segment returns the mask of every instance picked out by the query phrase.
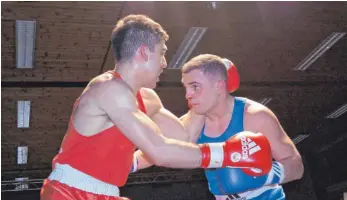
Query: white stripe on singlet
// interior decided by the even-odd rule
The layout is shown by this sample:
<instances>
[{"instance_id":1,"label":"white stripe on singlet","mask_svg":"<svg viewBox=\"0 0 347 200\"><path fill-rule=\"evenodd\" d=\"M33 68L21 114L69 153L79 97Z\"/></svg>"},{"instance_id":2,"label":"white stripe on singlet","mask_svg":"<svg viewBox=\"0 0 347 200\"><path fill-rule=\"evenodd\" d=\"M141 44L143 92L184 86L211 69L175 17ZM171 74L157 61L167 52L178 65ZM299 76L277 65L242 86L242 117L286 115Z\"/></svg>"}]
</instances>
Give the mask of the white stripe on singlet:
<instances>
[{"instance_id":1,"label":"white stripe on singlet","mask_svg":"<svg viewBox=\"0 0 347 200\"><path fill-rule=\"evenodd\" d=\"M278 185L273 185L269 186L264 186L258 189L242 193L237 194L241 197L246 197L247 199L251 199L256 197L269 190L275 189L281 187Z\"/></svg>"},{"instance_id":2,"label":"white stripe on singlet","mask_svg":"<svg viewBox=\"0 0 347 200\"><path fill-rule=\"evenodd\" d=\"M254 190L242 193L236 194L240 197L239 198L235 198L237 199L248 200L259 196L265 192L272 189L276 189L281 186L277 185L274 185L272 186L265 186L261 188ZM216 200L225 200L230 199L227 195L215 195Z\"/></svg>"}]
</instances>

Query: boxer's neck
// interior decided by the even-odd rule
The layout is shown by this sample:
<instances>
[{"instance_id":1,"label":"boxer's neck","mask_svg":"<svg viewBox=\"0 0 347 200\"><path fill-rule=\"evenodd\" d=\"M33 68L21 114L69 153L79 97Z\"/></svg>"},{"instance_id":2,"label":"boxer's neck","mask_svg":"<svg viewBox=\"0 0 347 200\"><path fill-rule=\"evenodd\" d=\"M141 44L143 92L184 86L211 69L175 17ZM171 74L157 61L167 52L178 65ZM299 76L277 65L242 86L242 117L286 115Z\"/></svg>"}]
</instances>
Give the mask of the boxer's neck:
<instances>
[{"instance_id":1,"label":"boxer's neck","mask_svg":"<svg viewBox=\"0 0 347 200\"><path fill-rule=\"evenodd\" d=\"M122 79L132 90L135 95L139 90L141 87L140 83L137 81L139 80L137 76L136 70L134 70L130 63L125 63L120 65L116 65L115 70L120 75Z\"/></svg>"},{"instance_id":2,"label":"boxer's neck","mask_svg":"<svg viewBox=\"0 0 347 200\"><path fill-rule=\"evenodd\" d=\"M232 96L228 95L225 96L220 98L216 105L207 113L206 114L206 120L207 120L213 123L214 122L220 122L226 119L227 118L230 120L234 105L234 99Z\"/></svg>"}]
</instances>

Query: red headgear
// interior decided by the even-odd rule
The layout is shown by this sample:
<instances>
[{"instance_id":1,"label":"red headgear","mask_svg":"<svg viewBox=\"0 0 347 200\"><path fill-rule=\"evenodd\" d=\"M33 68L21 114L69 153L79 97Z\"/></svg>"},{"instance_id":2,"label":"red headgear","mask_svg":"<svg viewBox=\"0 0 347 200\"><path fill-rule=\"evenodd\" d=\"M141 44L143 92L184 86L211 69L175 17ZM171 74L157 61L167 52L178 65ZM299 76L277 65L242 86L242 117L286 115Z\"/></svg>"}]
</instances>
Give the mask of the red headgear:
<instances>
[{"instance_id":1,"label":"red headgear","mask_svg":"<svg viewBox=\"0 0 347 200\"><path fill-rule=\"evenodd\" d=\"M223 64L224 62L226 69L227 67L227 76L228 74L227 81L227 88L229 93L235 92L239 87L240 83L240 79L239 74L236 67L229 59L223 58L222 57ZM191 105L189 101L188 102L188 107L191 108Z\"/></svg>"},{"instance_id":2,"label":"red headgear","mask_svg":"<svg viewBox=\"0 0 347 200\"><path fill-rule=\"evenodd\" d=\"M231 93L236 91L239 87L240 83L240 79L239 74L236 67L235 66L229 59L224 58L222 59L227 69L228 78L227 79L227 84L228 92Z\"/></svg>"}]
</instances>

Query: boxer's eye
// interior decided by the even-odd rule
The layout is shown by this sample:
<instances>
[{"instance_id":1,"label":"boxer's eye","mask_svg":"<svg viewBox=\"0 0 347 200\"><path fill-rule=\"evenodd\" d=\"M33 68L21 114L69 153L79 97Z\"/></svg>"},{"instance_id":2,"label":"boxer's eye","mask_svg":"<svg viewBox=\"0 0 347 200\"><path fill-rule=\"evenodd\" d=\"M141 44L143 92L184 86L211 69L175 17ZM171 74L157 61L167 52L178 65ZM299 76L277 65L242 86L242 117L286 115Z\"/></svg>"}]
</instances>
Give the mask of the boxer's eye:
<instances>
[{"instance_id":1,"label":"boxer's eye","mask_svg":"<svg viewBox=\"0 0 347 200\"><path fill-rule=\"evenodd\" d=\"M194 85L192 87L194 91L196 91L200 88L198 86Z\"/></svg>"}]
</instances>

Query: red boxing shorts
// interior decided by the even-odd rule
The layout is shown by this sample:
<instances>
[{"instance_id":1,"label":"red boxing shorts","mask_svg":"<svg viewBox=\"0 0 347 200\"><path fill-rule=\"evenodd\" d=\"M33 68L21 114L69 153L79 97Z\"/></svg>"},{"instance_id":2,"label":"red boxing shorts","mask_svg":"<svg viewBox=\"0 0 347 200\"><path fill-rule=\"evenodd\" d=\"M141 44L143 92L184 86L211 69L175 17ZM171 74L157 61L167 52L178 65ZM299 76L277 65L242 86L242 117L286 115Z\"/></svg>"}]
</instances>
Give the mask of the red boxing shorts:
<instances>
[{"instance_id":1,"label":"red boxing shorts","mask_svg":"<svg viewBox=\"0 0 347 200\"><path fill-rule=\"evenodd\" d=\"M40 194L41 200L130 200L127 198L119 197L119 191L118 187L102 182L86 174L75 169L68 165L58 165L58 166L44 182Z\"/></svg>"}]
</instances>

